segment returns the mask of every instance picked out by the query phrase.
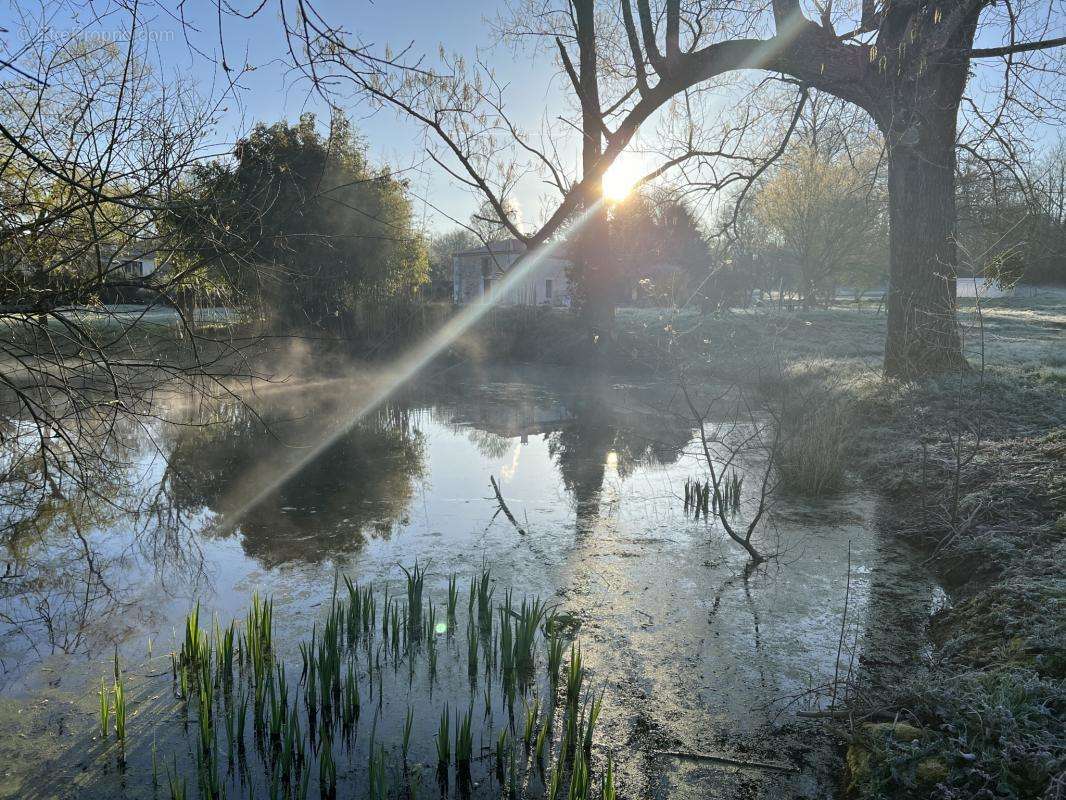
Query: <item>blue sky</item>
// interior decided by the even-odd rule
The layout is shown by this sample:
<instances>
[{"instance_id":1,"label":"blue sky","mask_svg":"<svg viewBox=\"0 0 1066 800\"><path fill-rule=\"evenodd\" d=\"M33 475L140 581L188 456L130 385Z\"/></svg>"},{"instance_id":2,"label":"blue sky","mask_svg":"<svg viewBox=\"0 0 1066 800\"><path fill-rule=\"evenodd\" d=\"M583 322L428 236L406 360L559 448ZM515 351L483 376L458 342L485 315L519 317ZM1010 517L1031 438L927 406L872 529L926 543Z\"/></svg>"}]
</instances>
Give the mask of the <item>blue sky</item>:
<instances>
[{"instance_id":1,"label":"blue sky","mask_svg":"<svg viewBox=\"0 0 1066 800\"><path fill-rule=\"evenodd\" d=\"M356 33L363 43L380 48L390 44L395 52L410 45L410 52L435 57L440 46L471 59L478 51L494 44L490 20L507 8L502 0L316 0L314 6L331 24ZM270 1L252 21L224 15L222 22L227 57L232 67L245 63L253 69L242 78L240 92L227 106L214 137L221 146L231 143L257 121L295 120L303 111L316 111L325 119L323 102L285 64L286 48L276 2ZM452 227L446 216L466 220L478 203L434 165L425 163L423 132L389 110L374 112L353 102L345 108L368 142L373 160L404 171L416 196L428 198L444 215L416 200L416 212L430 230ZM189 38L208 58L189 49L179 23L155 6L142 12L142 32L157 50L161 73L189 80L207 94L218 91L223 73L213 60L220 56L218 29L214 0L186 0L185 11ZM514 53L503 45L488 58L501 82L508 86L509 108L518 124L535 131L542 116L554 117L563 111L569 93L549 58L534 59L532 53ZM527 181L516 194L523 218L532 223L541 216L540 199L547 189L535 181ZM10 30L4 37L10 53L20 34L15 13L19 0L10 0L11 5L0 4L0 25ZM998 61L978 69L970 88L977 90L988 76L995 80ZM52 27L78 29L77 21L56 16ZM252 9L259 0L231 0L239 9ZM579 158L575 147L562 155L572 167ZM994 44L996 30L983 32L982 44ZM1029 131L1036 138L1052 137L1051 131ZM115 19L115 27L128 25L128 16Z\"/></svg>"},{"instance_id":2,"label":"blue sky","mask_svg":"<svg viewBox=\"0 0 1066 800\"><path fill-rule=\"evenodd\" d=\"M426 53L435 58L440 45L469 57L493 43L490 21L504 6L496 0L319 0L313 5L331 24L355 33L365 43L398 50L411 45L411 53ZM323 102L284 63L286 48L276 4L269 1L263 11L253 19L222 18L226 56L232 68L245 63L253 68L241 79L239 93L226 107L215 136L219 144L232 142L255 122L298 118L304 111L313 111L326 120ZM422 131L388 110L374 112L353 102L346 110L367 141L374 161L404 170L416 195L425 196L448 215L465 221L477 206L468 193L455 188L432 163L413 171L411 165L425 162ZM191 50L177 21L156 9L149 9L140 29L157 52L162 74L190 80L206 95L224 84L221 70L213 61ZM534 126L545 109L563 102L548 64L533 69L530 56L513 57L505 49L503 57L493 57L492 64L502 82L510 84L516 107L521 106L520 123ZM215 4L210 0L187 0L185 10L191 44L216 60L220 52ZM0 25L10 31L5 36L9 52L20 37L19 22L11 5L0 4ZM517 198L525 216L535 218L540 190L528 185ZM431 229L452 227L447 218L416 202L416 211ZM61 30L81 28L75 19L56 17L51 24ZM232 1L239 8L252 8L259 0ZM128 25L128 15L115 18L115 27ZM98 27L107 32L107 22Z\"/></svg>"}]
</instances>

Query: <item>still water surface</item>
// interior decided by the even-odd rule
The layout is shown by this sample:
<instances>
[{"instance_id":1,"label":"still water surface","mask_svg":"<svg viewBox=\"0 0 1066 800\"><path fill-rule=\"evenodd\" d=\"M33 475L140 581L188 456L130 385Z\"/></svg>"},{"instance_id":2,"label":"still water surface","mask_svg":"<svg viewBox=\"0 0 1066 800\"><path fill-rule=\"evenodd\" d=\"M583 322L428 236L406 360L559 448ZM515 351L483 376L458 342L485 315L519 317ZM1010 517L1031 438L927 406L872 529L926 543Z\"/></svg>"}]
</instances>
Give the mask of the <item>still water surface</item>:
<instances>
[{"instance_id":1,"label":"still water surface","mask_svg":"<svg viewBox=\"0 0 1066 800\"><path fill-rule=\"evenodd\" d=\"M65 498L27 524L7 555L22 578L3 597L3 761L0 797L153 796L148 740L172 747L179 717L170 696L169 657L188 611L198 599L205 616L244 617L253 589L274 597L279 639L287 653L322 617L339 573L358 583L402 591L401 565L428 564L427 591L442 606L450 573L467 579L487 567L501 596L505 588L550 601L582 644L592 684L606 692L595 760L613 752L625 797L831 796L832 743L818 728L805 726L793 713L826 702L809 691L867 662L895 664L921 656L921 626L938 594L913 555L877 536L878 503L857 489L816 507L780 498L760 535L759 548L780 553L767 567L745 578L743 554L712 524L686 516L681 500L685 479L703 474L692 432L668 387L557 370L443 370L412 386L370 418L348 428L346 410L361 390L359 378L275 384L258 391L251 403L204 403L177 395L158 401L159 420L127 425L112 457L127 467L91 497ZM446 673L435 689L408 679L404 699L381 703L372 724L390 748L410 702L418 708L411 760L433 764L432 739L442 704L475 702L464 678ZM140 737L121 770L95 734L94 688L109 673L116 644L135 681L132 730ZM324 434L336 439L328 449L249 509L246 504ZM679 757L675 753L706 753L789 766L790 772ZM489 477L495 476L522 532L498 512Z\"/></svg>"}]
</instances>

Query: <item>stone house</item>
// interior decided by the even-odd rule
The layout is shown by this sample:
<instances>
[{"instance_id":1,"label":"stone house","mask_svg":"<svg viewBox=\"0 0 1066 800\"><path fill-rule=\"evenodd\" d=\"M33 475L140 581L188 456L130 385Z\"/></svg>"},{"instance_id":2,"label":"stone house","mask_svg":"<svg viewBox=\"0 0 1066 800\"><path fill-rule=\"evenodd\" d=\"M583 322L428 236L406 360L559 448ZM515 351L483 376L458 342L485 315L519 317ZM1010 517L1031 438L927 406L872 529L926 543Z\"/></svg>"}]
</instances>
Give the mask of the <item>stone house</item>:
<instances>
[{"instance_id":1,"label":"stone house","mask_svg":"<svg viewBox=\"0 0 1066 800\"><path fill-rule=\"evenodd\" d=\"M495 286L501 285L512 266L526 250L525 244L513 238L457 253L453 256L453 302L462 305L487 301ZM571 288L567 273L570 263L567 259L549 256L532 263L527 262L519 269L529 269L527 273L507 288L503 295L492 299L500 305L553 306L569 306L571 299Z\"/></svg>"}]
</instances>

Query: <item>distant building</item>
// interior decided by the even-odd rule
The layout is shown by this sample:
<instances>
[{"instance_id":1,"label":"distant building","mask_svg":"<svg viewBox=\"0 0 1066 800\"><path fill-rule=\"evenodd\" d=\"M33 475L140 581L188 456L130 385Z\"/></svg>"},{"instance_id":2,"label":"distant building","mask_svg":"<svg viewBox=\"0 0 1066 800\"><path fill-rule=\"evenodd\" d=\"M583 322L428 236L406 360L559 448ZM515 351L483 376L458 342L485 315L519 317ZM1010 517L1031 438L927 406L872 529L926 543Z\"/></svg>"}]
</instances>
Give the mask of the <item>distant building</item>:
<instances>
[{"instance_id":1,"label":"distant building","mask_svg":"<svg viewBox=\"0 0 1066 800\"><path fill-rule=\"evenodd\" d=\"M151 276L157 270L157 251L154 243L150 239L139 242L131 242L120 248L112 246L102 248L102 259L106 268L111 274L111 279L122 277L133 279L142 279Z\"/></svg>"},{"instance_id":2,"label":"distant building","mask_svg":"<svg viewBox=\"0 0 1066 800\"><path fill-rule=\"evenodd\" d=\"M570 264L568 260L555 257L540 258L529 269L529 274L524 276L500 296L493 297L494 289L500 285L516 261L526 250L525 244L516 239L508 239L477 248L456 253L453 258L453 301L460 305L491 301L501 305L554 306L569 306L571 299L571 288L567 273Z\"/></svg>"}]
</instances>

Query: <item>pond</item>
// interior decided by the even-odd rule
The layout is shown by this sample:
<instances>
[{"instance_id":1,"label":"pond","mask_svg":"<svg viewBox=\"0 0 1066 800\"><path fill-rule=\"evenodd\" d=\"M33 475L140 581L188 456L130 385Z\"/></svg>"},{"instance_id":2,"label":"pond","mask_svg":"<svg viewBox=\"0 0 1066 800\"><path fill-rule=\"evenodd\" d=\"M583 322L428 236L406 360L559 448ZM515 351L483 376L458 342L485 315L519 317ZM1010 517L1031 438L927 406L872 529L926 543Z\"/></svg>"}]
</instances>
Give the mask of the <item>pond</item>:
<instances>
[{"instance_id":1,"label":"pond","mask_svg":"<svg viewBox=\"0 0 1066 800\"><path fill-rule=\"evenodd\" d=\"M298 644L321 636L336 595L347 596L346 578L401 616L403 636L414 630L404 569L425 568L423 596L440 624L418 621L417 647L390 648L396 621L354 643L347 658L363 694L359 718L331 750L342 798L384 790L392 796L454 792L497 797L514 781L518 794L549 797L551 770L534 769L533 743L521 744L526 713L534 711L533 730L548 726L548 747L562 752L566 714L563 692L545 680L546 626L538 625L534 676L510 687L497 669L503 632L496 622L475 632L476 598L468 608L469 581L486 574L494 605L536 597L543 601L562 643L565 674L576 641L585 667L581 707L603 692L590 759L596 797L609 756L620 794L629 797L831 797L835 747L824 728L795 714L828 704L831 684L876 665L899 670L924 653L924 621L941 595L914 554L877 534L878 501L857 488L817 506L778 497L755 542L778 556L749 576L743 552L711 521L688 514L682 500L686 479L705 474L693 424L679 411L675 389L647 379L628 380L541 369L438 369L406 388L370 417L352 422L346 413L365 386L360 376L264 384L244 403L173 394L156 400L154 417L124 421L100 461L108 467L90 491L57 496L27 512L14 506L3 593L0 797L171 797L169 775L188 775L188 796L197 798L198 704L179 688L170 653L181 652L186 616L199 603L201 628L237 619L240 641L253 594L273 598L274 654L295 699L307 689ZM280 748L233 758L222 731L224 711L212 719L219 783L228 797L319 796L319 768L270 788ZM466 781L454 765L438 776L437 731L445 708L452 723L470 714L474 765ZM100 734L99 689L113 683L116 653L127 698L128 730L123 746ZM493 767L500 730L510 744L502 778ZM452 575L460 590L455 621L446 616ZM502 513L489 478L494 478L515 522ZM309 763L321 761L322 743L310 746ZM303 717L303 732L323 724Z\"/></svg>"}]
</instances>

